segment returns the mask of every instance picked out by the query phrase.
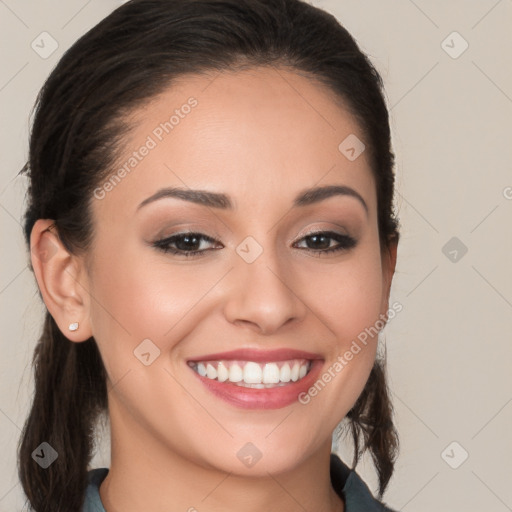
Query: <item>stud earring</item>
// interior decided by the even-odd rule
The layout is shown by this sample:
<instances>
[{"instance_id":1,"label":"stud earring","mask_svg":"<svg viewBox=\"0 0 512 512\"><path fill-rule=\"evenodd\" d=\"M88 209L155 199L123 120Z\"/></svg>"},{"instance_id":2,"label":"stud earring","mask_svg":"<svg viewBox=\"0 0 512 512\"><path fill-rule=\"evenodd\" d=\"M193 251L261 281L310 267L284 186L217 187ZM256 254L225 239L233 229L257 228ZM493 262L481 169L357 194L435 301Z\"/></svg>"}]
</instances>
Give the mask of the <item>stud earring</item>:
<instances>
[{"instance_id":1,"label":"stud earring","mask_svg":"<svg viewBox=\"0 0 512 512\"><path fill-rule=\"evenodd\" d=\"M74 331L78 330L79 324L78 322L76 322L69 324L69 327L68 327L70 331Z\"/></svg>"}]
</instances>

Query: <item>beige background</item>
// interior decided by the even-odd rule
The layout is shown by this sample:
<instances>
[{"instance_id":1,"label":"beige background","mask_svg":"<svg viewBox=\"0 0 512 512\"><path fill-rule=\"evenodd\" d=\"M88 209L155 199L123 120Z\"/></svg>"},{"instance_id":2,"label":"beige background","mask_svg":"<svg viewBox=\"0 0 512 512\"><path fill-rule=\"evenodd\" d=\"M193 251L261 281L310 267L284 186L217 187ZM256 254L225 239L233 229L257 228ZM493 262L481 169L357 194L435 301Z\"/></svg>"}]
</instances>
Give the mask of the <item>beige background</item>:
<instances>
[{"instance_id":1,"label":"beige background","mask_svg":"<svg viewBox=\"0 0 512 512\"><path fill-rule=\"evenodd\" d=\"M389 372L401 442L401 454L385 500L399 511L512 511L512 342L510 332L512 325L512 230L512 0L318 0L313 3L335 14L369 54L385 80L397 157L397 204L402 225L399 261L391 298L403 304L403 310L386 328ZM43 311L28 263L20 224L26 181L15 176L26 159L30 110L41 85L64 51L87 30L123 2L111 0L57 2L53 0L0 0L2 69L0 74L1 134L0 216L2 252L0 280L0 302L2 326L0 372L0 511L22 510L23 499L16 472L15 452L21 426L26 417L31 391L30 362ZM44 30L58 42L57 50L44 60L30 46ZM357 469L373 490L377 488L374 474L367 458ZM93 464L109 464L104 448ZM453 236L457 245L442 249ZM461 243L468 249L462 257Z\"/></svg>"}]
</instances>

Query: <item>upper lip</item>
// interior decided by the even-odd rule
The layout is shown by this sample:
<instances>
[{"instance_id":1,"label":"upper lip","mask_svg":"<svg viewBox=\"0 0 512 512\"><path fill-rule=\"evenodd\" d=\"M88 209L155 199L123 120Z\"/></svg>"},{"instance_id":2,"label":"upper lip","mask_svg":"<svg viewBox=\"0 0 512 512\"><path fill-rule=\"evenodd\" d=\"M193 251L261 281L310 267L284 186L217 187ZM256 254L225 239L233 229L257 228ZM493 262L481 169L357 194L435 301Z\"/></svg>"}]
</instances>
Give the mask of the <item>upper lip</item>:
<instances>
[{"instance_id":1,"label":"upper lip","mask_svg":"<svg viewBox=\"0 0 512 512\"><path fill-rule=\"evenodd\" d=\"M323 359L320 355L304 351L283 348L281 349L268 350L248 349L240 349L224 352L209 354L196 357L189 359L190 362L221 360L228 360L251 361L257 362L282 361L296 359L309 359L307 360Z\"/></svg>"}]
</instances>

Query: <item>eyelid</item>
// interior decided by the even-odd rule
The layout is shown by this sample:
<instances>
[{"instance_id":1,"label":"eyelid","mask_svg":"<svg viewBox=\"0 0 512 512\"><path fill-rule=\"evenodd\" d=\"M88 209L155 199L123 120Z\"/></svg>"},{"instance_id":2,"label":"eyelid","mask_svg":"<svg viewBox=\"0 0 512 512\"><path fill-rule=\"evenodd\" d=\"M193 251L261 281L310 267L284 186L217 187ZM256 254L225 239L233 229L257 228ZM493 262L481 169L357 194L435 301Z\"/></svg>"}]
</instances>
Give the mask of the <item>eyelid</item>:
<instances>
[{"instance_id":1,"label":"eyelid","mask_svg":"<svg viewBox=\"0 0 512 512\"><path fill-rule=\"evenodd\" d=\"M320 233L332 232L342 236L345 236L355 238L344 225L331 222L326 225L309 228L305 232L301 232L293 238L289 240L289 242L300 239L304 237Z\"/></svg>"}]
</instances>

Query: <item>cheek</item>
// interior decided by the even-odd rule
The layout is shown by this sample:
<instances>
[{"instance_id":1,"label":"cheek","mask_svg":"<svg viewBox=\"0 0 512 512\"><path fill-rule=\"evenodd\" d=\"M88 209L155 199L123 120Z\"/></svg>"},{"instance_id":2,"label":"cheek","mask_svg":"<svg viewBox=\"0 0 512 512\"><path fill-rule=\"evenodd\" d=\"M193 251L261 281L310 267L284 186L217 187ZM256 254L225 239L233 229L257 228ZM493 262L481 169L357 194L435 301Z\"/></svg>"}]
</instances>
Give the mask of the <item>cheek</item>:
<instances>
[{"instance_id":1,"label":"cheek","mask_svg":"<svg viewBox=\"0 0 512 512\"><path fill-rule=\"evenodd\" d=\"M301 403L310 410L309 418L322 417L327 428L334 428L352 407L364 388L374 362L376 354L379 327L383 325L380 319L383 289L381 259L378 249L362 250L356 256L331 268L330 272L315 275L313 279L308 279L308 295L311 300L308 304L322 323L327 358L325 367L314 385L302 399Z\"/></svg>"},{"instance_id":2,"label":"cheek","mask_svg":"<svg viewBox=\"0 0 512 512\"><path fill-rule=\"evenodd\" d=\"M91 284L91 321L93 325L93 334L98 344L107 367L121 371L135 363L140 364L134 357L134 351L145 340L150 339L163 353L172 349L194 327L188 319L193 317L201 300L222 274L221 270L209 268L163 264L161 256L140 254L136 257L131 256L129 251L122 251L124 257L98 257L94 272L94 280Z\"/></svg>"},{"instance_id":3,"label":"cheek","mask_svg":"<svg viewBox=\"0 0 512 512\"><path fill-rule=\"evenodd\" d=\"M310 273L305 280L304 296L308 298L308 304L326 328L327 332L331 331L331 335L328 339L337 346L338 350L345 350L345 346L367 329L375 325L379 318L381 310L383 288L381 260L373 251L361 251L357 256L339 264L333 265L330 271L316 274Z\"/></svg>"}]
</instances>

